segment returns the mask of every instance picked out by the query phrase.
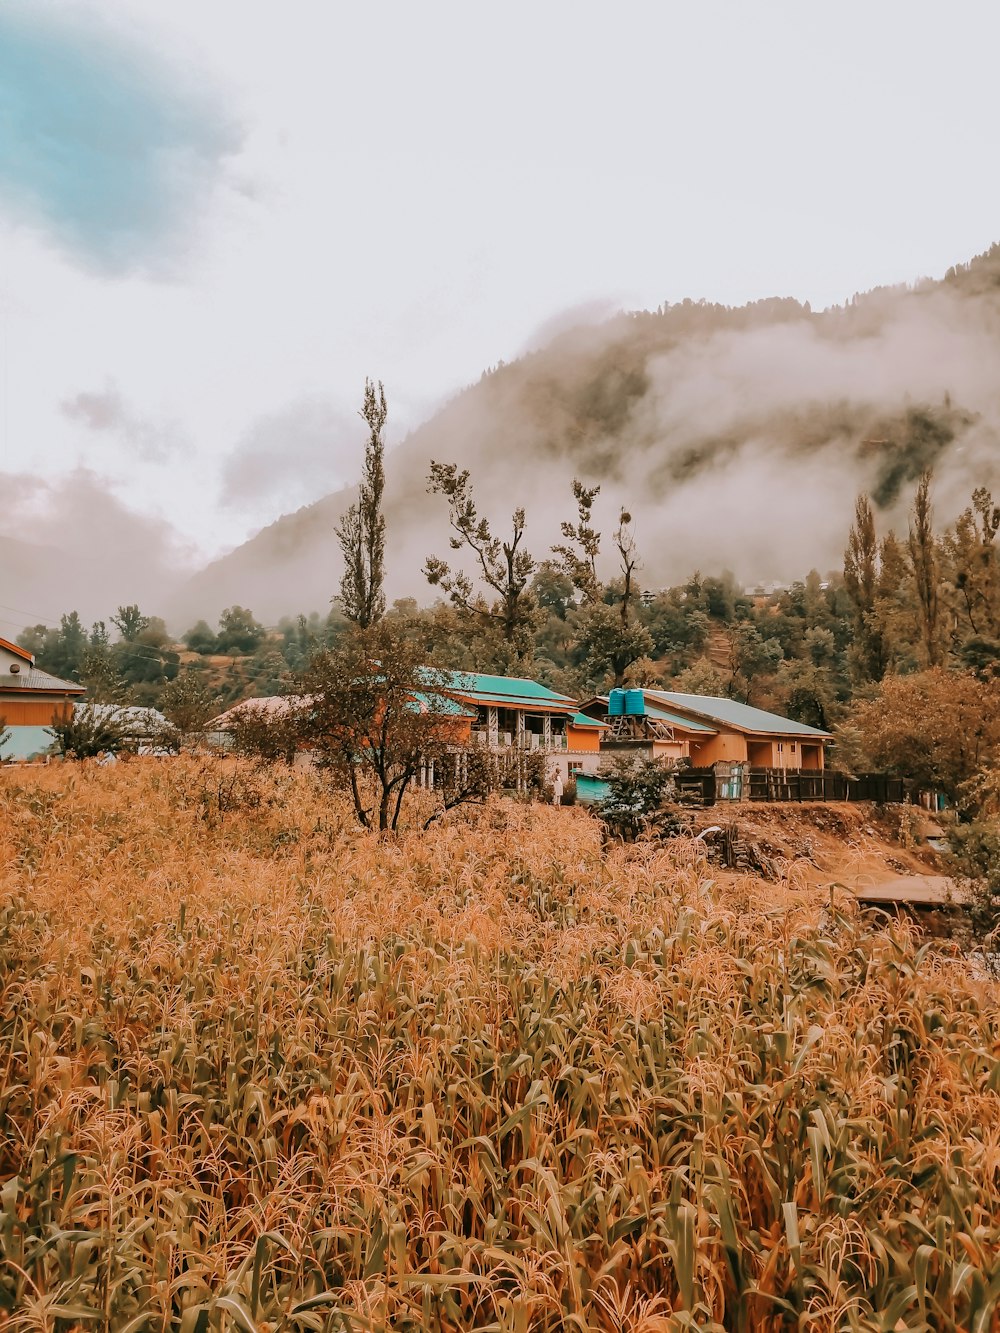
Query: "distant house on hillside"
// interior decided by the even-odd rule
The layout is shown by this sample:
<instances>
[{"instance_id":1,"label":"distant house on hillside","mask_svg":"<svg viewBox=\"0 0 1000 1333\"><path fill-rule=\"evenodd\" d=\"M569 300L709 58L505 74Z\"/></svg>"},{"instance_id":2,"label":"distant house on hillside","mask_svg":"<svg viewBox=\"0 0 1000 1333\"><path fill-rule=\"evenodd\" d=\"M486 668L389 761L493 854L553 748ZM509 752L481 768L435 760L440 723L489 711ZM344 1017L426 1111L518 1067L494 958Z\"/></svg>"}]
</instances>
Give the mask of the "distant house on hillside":
<instances>
[{"instance_id":1,"label":"distant house on hillside","mask_svg":"<svg viewBox=\"0 0 1000 1333\"><path fill-rule=\"evenodd\" d=\"M44 753L53 741L47 730L55 722L65 718L76 700L85 694L84 686L58 678L36 667L34 656L25 649L4 639L0 639L0 719L6 724L10 734L0 749L0 759L26 759Z\"/></svg>"},{"instance_id":2,"label":"distant house on hillside","mask_svg":"<svg viewBox=\"0 0 1000 1333\"><path fill-rule=\"evenodd\" d=\"M824 767L824 747L833 738L829 732L727 698L648 689L611 692L611 696L598 696L582 706L585 714L609 724L600 750L604 754L631 749L667 759L688 759L693 767L709 767L720 763L755 768L822 771Z\"/></svg>"}]
</instances>

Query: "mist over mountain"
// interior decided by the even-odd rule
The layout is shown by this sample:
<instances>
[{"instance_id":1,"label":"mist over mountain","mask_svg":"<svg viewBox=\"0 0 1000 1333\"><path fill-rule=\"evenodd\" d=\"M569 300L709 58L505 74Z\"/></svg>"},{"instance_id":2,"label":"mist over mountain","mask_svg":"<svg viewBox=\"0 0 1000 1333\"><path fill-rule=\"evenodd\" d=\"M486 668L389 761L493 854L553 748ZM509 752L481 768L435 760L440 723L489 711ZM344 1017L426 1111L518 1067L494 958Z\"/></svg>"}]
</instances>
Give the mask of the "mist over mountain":
<instances>
[{"instance_id":1,"label":"mist over mountain","mask_svg":"<svg viewBox=\"0 0 1000 1333\"><path fill-rule=\"evenodd\" d=\"M501 530L514 505L526 506L530 549L543 557L571 509L572 477L603 486L599 503L604 527L610 529L622 504L636 517L644 587L676 582L696 568L713 572L728 566L744 579L784 579L840 564L855 495L868 489L887 524L905 525L905 511L918 473L933 465L938 518L945 521L963 508L974 485L1000 483L1000 245L937 281L876 290L819 314L791 299L768 299L735 309L690 301L564 329L538 350L488 371L387 455L388 595L431 599L420 569L428 553L448 552L444 501L425 493L430 460L453 461L471 470L480 507ZM279 519L232 553L213 563L177 592L174 617L213 614L232 602L250 603L266 619L295 609L324 608L338 585L341 565L333 527L356 492L346 488Z\"/></svg>"}]
</instances>

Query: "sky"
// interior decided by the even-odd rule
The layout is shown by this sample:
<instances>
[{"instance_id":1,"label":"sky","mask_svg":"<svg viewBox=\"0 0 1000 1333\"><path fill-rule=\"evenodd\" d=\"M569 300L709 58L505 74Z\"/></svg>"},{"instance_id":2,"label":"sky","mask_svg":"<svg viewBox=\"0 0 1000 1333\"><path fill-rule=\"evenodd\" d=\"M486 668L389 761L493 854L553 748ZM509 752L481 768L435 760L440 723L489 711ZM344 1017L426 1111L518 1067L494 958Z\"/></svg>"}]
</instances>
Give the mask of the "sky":
<instances>
[{"instance_id":1,"label":"sky","mask_svg":"<svg viewBox=\"0 0 1000 1333\"><path fill-rule=\"evenodd\" d=\"M821 309L874 286L939 275L1000 239L1000 177L994 167L1000 8L988 1L841 3L506 0L507 4L240 0L4 0L0 7L0 441L0 534L53 541L74 503L86 513L93 497L133 513L191 567L232 547L278 516L357 478L365 440L358 409L367 375L385 382L394 442L487 367L525 352L566 321L692 297L733 304L773 295L792 295Z\"/></svg>"}]
</instances>

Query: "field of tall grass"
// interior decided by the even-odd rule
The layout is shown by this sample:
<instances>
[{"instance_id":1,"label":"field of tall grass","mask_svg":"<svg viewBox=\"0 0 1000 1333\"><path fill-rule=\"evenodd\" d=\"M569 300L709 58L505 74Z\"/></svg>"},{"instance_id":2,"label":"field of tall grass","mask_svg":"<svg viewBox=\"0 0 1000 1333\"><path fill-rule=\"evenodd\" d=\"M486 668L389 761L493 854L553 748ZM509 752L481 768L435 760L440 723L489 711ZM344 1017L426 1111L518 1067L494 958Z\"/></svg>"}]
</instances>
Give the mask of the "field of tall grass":
<instances>
[{"instance_id":1,"label":"field of tall grass","mask_svg":"<svg viewBox=\"0 0 1000 1333\"><path fill-rule=\"evenodd\" d=\"M0 1327L8 1329L211 1330L697 1330L1000 1329L1000 989L942 946L924 947L906 926L877 930L838 893L827 903L748 879L720 885L691 842L602 849L598 826L586 813L504 803L386 842L355 829L345 808L308 774L257 775L224 763L135 761L109 768L0 769Z\"/></svg>"}]
</instances>

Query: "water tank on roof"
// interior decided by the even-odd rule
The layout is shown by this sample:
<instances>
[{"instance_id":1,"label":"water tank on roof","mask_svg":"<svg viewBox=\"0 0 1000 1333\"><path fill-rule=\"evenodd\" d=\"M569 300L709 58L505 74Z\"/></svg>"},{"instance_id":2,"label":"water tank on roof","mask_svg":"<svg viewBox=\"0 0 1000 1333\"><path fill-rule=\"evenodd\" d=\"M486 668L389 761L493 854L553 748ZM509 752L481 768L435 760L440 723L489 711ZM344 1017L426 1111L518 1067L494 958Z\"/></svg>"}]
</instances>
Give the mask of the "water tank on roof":
<instances>
[{"instance_id":1,"label":"water tank on roof","mask_svg":"<svg viewBox=\"0 0 1000 1333\"><path fill-rule=\"evenodd\" d=\"M644 693L641 689L631 689L624 692L625 696L625 705L624 710L626 716L644 716L646 711Z\"/></svg>"},{"instance_id":2,"label":"water tank on roof","mask_svg":"<svg viewBox=\"0 0 1000 1333\"><path fill-rule=\"evenodd\" d=\"M611 690L609 697L609 716L614 717L619 717L624 715L625 709L625 698L626 692L622 689L616 688Z\"/></svg>"}]
</instances>

